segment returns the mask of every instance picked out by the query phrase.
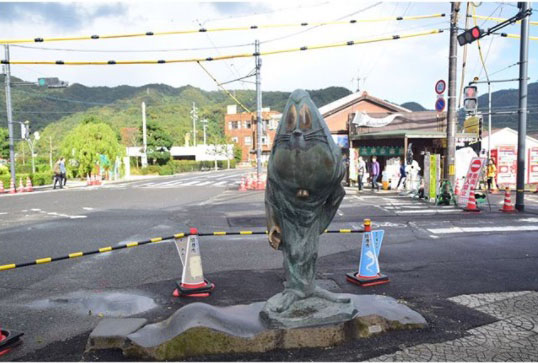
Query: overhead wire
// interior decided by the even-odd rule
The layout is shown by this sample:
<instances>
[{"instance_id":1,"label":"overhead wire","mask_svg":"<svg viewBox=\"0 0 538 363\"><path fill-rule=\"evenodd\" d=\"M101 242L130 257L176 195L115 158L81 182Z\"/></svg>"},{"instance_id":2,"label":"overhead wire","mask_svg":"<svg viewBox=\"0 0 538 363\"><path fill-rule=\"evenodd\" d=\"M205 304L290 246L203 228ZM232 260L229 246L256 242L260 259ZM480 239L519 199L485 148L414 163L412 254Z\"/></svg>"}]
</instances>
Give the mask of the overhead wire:
<instances>
[{"instance_id":1,"label":"overhead wire","mask_svg":"<svg viewBox=\"0 0 538 363\"><path fill-rule=\"evenodd\" d=\"M214 82L220 88L231 98L247 112L250 113L253 112L250 110L240 101L232 94L220 84L212 74L199 62L197 62L197 63Z\"/></svg>"},{"instance_id":2,"label":"overhead wire","mask_svg":"<svg viewBox=\"0 0 538 363\"><path fill-rule=\"evenodd\" d=\"M22 64L47 65L122 65L131 64L135 65L154 64L185 63L214 61L237 58L245 58L254 57L258 55L272 55L310 50L325 49L349 46L372 43L419 37L442 33L443 29L433 29L431 30L408 34L396 35L354 40L343 42L304 46L297 48L280 49L255 53L234 54L215 57L199 57L193 58L149 60L129 60L89 61L65 61L61 60L51 61L13 61L1 60L0 64L9 64L13 65Z\"/></svg>"},{"instance_id":3,"label":"overhead wire","mask_svg":"<svg viewBox=\"0 0 538 363\"><path fill-rule=\"evenodd\" d=\"M504 18L490 17L479 15L474 14L471 16L475 19L479 19L487 21L502 22L509 20ZM529 21L529 25L538 25L538 21ZM519 24L522 21L516 21L515 23Z\"/></svg>"},{"instance_id":4,"label":"overhead wire","mask_svg":"<svg viewBox=\"0 0 538 363\"><path fill-rule=\"evenodd\" d=\"M321 25L342 25L362 23L397 21L402 21L419 20L433 18L443 17L447 14L441 13L435 13L437 14L410 16L405 16L364 19L354 19L343 21L319 22L309 22L278 24L271 24L213 28L206 28L202 27L197 29L190 29L170 31L156 32L151 31L135 33L125 34L93 35L85 36L57 37L38 37L23 39L1 39L0 44L42 43L47 42L89 40L112 39L126 38L147 37L170 35L180 35L213 32L240 31L263 29L291 27L301 27Z\"/></svg>"},{"instance_id":5,"label":"overhead wire","mask_svg":"<svg viewBox=\"0 0 538 363\"><path fill-rule=\"evenodd\" d=\"M316 29L325 25L330 25L327 23L321 23L311 26L310 28L296 32L287 35L274 38L266 40L261 40L259 45L265 44L276 41L278 41L290 38L307 32ZM371 9L376 7L382 3L381 1L376 3L360 9L350 14L345 15L338 18L333 21L339 21L346 18L346 17L353 16Z\"/></svg>"}]
</instances>

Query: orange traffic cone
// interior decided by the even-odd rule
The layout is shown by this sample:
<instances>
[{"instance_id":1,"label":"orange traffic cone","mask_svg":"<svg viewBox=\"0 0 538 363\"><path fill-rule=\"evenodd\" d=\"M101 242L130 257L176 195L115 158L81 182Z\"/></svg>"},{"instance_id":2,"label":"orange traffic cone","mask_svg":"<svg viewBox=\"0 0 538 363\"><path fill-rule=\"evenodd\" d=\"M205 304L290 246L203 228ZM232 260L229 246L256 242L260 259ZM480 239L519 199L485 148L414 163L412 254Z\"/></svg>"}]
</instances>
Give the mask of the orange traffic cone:
<instances>
[{"instance_id":1,"label":"orange traffic cone","mask_svg":"<svg viewBox=\"0 0 538 363\"><path fill-rule=\"evenodd\" d=\"M245 183L245 177L242 177L239 189L239 191L247 191Z\"/></svg>"},{"instance_id":2,"label":"orange traffic cone","mask_svg":"<svg viewBox=\"0 0 538 363\"><path fill-rule=\"evenodd\" d=\"M33 192L33 187L32 182L29 176L28 175L26 183L26 187L25 191L28 192Z\"/></svg>"},{"instance_id":3,"label":"orange traffic cone","mask_svg":"<svg viewBox=\"0 0 538 363\"><path fill-rule=\"evenodd\" d=\"M10 182L10 187L9 194L15 194L16 192L15 186L12 178Z\"/></svg>"},{"instance_id":4,"label":"orange traffic cone","mask_svg":"<svg viewBox=\"0 0 538 363\"><path fill-rule=\"evenodd\" d=\"M17 346L22 343L21 336L24 335L23 333L11 331L9 330L0 328L0 356L6 354L13 348Z\"/></svg>"},{"instance_id":5,"label":"orange traffic cone","mask_svg":"<svg viewBox=\"0 0 538 363\"><path fill-rule=\"evenodd\" d=\"M517 211L515 209L511 202L510 188L509 190L508 186L505 190L505 193L504 204L500 211L508 213L512 213Z\"/></svg>"},{"instance_id":6,"label":"orange traffic cone","mask_svg":"<svg viewBox=\"0 0 538 363\"><path fill-rule=\"evenodd\" d=\"M19 189L18 193L19 191L19 193L26 192L26 190L23 185L22 178L20 178Z\"/></svg>"},{"instance_id":7,"label":"orange traffic cone","mask_svg":"<svg viewBox=\"0 0 538 363\"><path fill-rule=\"evenodd\" d=\"M463 211L470 212L480 212L480 209L477 208L476 203L474 190L471 190L470 193L468 201L467 207L463 209Z\"/></svg>"},{"instance_id":8,"label":"orange traffic cone","mask_svg":"<svg viewBox=\"0 0 538 363\"><path fill-rule=\"evenodd\" d=\"M0 180L0 194L6 193L5 192L3 183L4 182Z\"/></svg>"},{"instance_id":9,"label":"orange traffic cone","mask_svg":"<svg viewBox=\"0 0 538 363\"><path fill-rule=\"evenodd\" d=\"M459 196L461 192L460 189L460 179L457 179L456 182L454 194Z\"/></svg>"}]
</instances>

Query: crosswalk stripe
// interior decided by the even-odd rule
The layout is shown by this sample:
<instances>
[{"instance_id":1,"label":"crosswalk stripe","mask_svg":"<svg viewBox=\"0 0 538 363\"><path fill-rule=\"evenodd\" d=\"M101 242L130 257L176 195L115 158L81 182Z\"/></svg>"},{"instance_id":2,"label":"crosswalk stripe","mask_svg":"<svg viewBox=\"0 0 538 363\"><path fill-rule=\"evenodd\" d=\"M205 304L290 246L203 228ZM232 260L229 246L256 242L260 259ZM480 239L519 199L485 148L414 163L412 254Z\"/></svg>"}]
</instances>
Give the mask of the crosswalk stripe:
<instances>
[{"instance_id":1,"label":"crosswalk stripe","mask_svg":"<svg viewBox=\"0 0 538 363\"><path fill-rule=\"evenodd\" d=\"M206 182L201 182L197 184L194 185L198 186L203 186L214 183L211 181L204 181Z\"/></svg>"},{"instance_id":2,"label":"crosswalk stripe","mask_svg":"<svg viewBox=\"0 0 538 363\"><path fill-rule=\"evenodd\" d=\"M462 233L483 232L498 232L521 231L538 231L538 226L524 226L500 226L492 227L494 226L474 227L458 227L440 228L428 229L431 233L438 234Z\"/></svg>"},{"instance_id":3,"label":"crosswalk stripe","mask_svg":"<svg viewBox=\"0 0 538 363\"><path fill-rule=\"evenodd\" d=\"M395 213L400 214L416 214L441 213L461 212L461 210L457 209L424 209L420 210L396 210Z\"/></svg>"}]
</instances>

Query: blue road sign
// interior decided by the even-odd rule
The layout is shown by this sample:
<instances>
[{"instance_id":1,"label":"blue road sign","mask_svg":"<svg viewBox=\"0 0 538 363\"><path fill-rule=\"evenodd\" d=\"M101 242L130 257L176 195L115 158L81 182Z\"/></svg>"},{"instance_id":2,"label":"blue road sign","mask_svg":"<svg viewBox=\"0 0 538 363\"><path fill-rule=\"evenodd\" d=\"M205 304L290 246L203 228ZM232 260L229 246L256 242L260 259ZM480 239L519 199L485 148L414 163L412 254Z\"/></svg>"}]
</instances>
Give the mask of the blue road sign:
<instances>
[{"instance_id":1,"label":"blue road sign","mask_svg":"<svg viewBox=\"0 0 538 363\"><path fill-rule=\"evenodd\" d=\"M445 109L446 103L444 98L440 97L439 97L435 103L435 109L437 112L441 112Z\"/></svg>"}]
</instances>

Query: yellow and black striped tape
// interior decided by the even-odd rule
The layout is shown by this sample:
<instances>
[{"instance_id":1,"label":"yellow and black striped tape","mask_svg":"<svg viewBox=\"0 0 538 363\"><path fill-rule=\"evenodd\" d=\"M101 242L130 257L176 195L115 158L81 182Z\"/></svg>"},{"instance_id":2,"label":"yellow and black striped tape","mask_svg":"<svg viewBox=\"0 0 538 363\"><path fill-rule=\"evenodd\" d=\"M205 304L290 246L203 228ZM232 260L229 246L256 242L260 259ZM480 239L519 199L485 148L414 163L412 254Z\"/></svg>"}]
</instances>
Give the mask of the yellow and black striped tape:
<instances>
[{"instance_id":1,"label":"yellow and black striped tape","mask_svg":"<svg viewBox=\"0 0 538 363\"><path fill-rule=\"evenodd\" d=\"M233 27L205 28L192 29L158 32L149 31L145 32L125 34L97 35L64 37L37 37L25 39L4 39L0 40L0 44L10 44L33 43L68 41L89 40L112 39L172 35L180 35L211 32L238 31L292 27L318 26L325 25L339 25L378 22L395 21L405 21L418 20L445 17L444 13L413 16L385 17L381 18L361 19L355 19L343 21L321 22L308 22L281 24L274 24L256 25Z\"/></svg>"},{"instance_id":2,"label":"yellow and black striped tape","mask_svg":"<svg viewBox=\"0 0 538 363\"><path fill-rule=\"evenodd\" d=\"M292 48L262 52L247 53L227 55L213 57L197 58L192 58L160 60L129 60L89 61L65 61L61 60L51 61L12 61L2 60L0 64L23 65L72 65L76 66L93 65L137 65L160 64L204 62L215 61L239 58L245 58L258 56L271 55L312 50L342 47L364 44L417 37L442 33L443 29L434 29L426 31L415 33L388 36L334 43L318 45L304 46L297 48Z\"/></svg>"},{"instance_id":3,"label":"yellow and black striped tape","mask_svg":"<svg viewBox=\"0 0 538 363\"><path fill-rule=\"evenodd\" d=\"M183 238L193 234L186 232L181 232L171 236L161 237L155 237L144 241L132 242L116 246L106 246L92 251L82 252L82 251L70 253L64 256L56 257L50 257L42 258L29 262L17 264L10 264L0 265L0 271L10 270L17 268L35 265L45 264L62 260L71 259L101 253L105 253L127 248L131 248L153 243L169 240ZM245 235L263 235L268 234L268 231L213 231L215 232L199 233L197 235L202 237L217 236ZM336 230L325 230L324 233L364 233L364 229L338 229Z\"/></svg>"},{"instance_id":4,"label":"yellow and black striped tape","mask_svg":"<svg viewBox=\"0 0 538 363\"><path fill-rule=\"evenodd\" d=\"M520 35L516 34L514 34L500 33L501 37L505 37L509 38L520 39ZM538 36L528 36L529 40L538 40Z\"/></svg>"}]
</instances>

